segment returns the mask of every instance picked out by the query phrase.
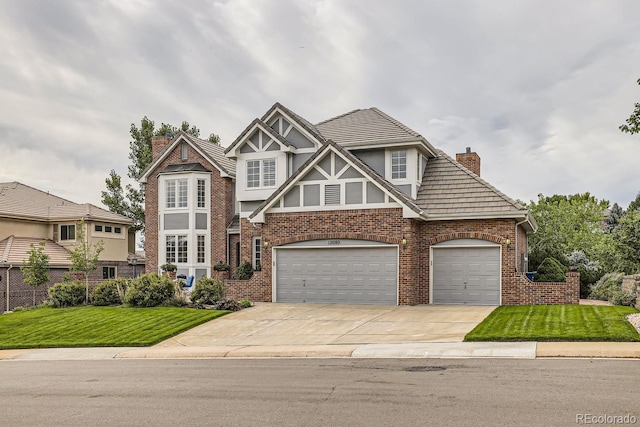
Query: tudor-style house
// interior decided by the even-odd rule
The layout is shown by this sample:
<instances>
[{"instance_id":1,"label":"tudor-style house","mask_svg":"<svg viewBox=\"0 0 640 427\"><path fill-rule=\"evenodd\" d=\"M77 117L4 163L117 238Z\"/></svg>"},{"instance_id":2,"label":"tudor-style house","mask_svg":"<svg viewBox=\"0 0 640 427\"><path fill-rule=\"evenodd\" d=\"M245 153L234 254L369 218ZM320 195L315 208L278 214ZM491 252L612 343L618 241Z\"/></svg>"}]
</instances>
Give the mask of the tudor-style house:
<instances>
[{"instance_id":1,"label":"tudor-style house","mask_svg":"<svg viewBox=\"0 0 640 427\"><path fill-rule=\"evenodd\" d=\"M537 287L526 278L527 233L536 231L536 223L527 210L480 177L480 157L469 149L453 158L432 146L424 137L376 108L355 110L314 125L277 102L261 118L253 120L227 149L182 133L173 138L157 137L153 139L153 161L140 178L146 189L146 218L147 271L157 271L164 262L177 263L178 273L200 277L212 274L212 266L221 261L230 264L233 272L242 261L250 262L257 271L249 281L227 280L227 291L236 297L247 297L257 301L360 304L505 304L577 302L573 281L551 291Z\"/></svg>"},{"instance_id":2,"label":"tudor-style house","mask_svg":"<svg viewBox=\"0 0 640 427\"><path fill-rule=\"evenodd\" d=\"M72 264L69 256L78 242L79 222L84 223L86 240L92 245L102 241L104 249L100 255L98 268L89 275L90 282L94 283L107 279L119 277L131 277L136 273L144 271L144 259L142 255L135 252L135 233L131 227L132 223L130 219L90 204L79 204L17 182L0 182L0 312L11 310L17 306L29 306L33 304L33 288L23 283L20 268L28 257L31 244L38 246L40 242L45 242L44 251L49 257L51 281L38 289L35 295L39 304L46 296L47 288L53 284L63 280L63 275L69 272Z\"/></svg>"}]
</instances>

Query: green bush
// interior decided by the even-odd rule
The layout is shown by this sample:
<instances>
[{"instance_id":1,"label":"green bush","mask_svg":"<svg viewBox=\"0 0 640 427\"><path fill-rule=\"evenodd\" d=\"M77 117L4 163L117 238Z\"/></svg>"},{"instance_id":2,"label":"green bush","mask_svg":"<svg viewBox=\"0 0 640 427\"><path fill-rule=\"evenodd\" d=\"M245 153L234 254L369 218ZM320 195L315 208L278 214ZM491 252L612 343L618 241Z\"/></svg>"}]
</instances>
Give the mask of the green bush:
<instances>
[{"instance_id":1,"label":"green bush","mask_svg":"<svg viewBox=\"0 0 640 427\"><path fill-rule=\"evenodd\" d=\"M558 261L554 258L545 258L541 264L539 265L536 273L534 276L534 282L562 282L566 281L565 270L566 272L565 266Z\"/></svg>"},{"instance_id":2,"label":"green bush","mask_svg":"<svg viewBox=\"0 0 640 427\"><path fill-rule=\"evenodd\" d=\"M130 279L122 278L116 278L118 279L106 280L99 284L93 291L90 296L90 303L95 306L104 306L119 305L123 304L122 296L125 292L130 283Z\"/></svg>"},{"instance_id":3,"label":"green bush","mask_svg":"<svg viewBox=\"0 0 640 427\"><path fill-rule=\"evenodd\" d=\"M612 291L608 301L613 304L616 305L630 306L633 305L637 297L637 294L633 292L629 292L622 290L615 290Z\"/></svg>"},{"instance_id":4,"label":"green bush","mask_svg":"<svg viewBox=\"0 0 640 427\"><path fill-rule=\"evenodd\" d=\"M251 278L253 274L253 269L251 265L252 264L247 261L245 261L237 267L236 272L236 279L241 280L247 280Z\"/></svg>"},{"instance_id":5,"label":"green bush","mask_svg":"<svg viewBox=\"0 0 640 427\"><path fill-rule=\"evenodd\" d=\"M232 299L228 299L226 298L221 300L217 301L213 304L213 309L218 310L238 311L242 309L241 304L236 301Z\"/></svg>"},{"instance_id":6,"label":"green bush","mask_svg":"<svg viewBox=\"0 0 640 427\"><path fill-rule=\"evenodd\" d=\"M252 306L252 302L250 300L246 299L243 299L239 301L241 308L248 308Z\"/></svg>"},{"instance_id":7,"label":"green bush","mask_svg":"<svg viewBox=\"0 0 640 427\"><path fill-rule=\"evenodd\" d=\"M51 288L48 289L48 299L55 308L69 307L81 305L85 302L85 295L86 289L85 284L77 281L73 281L71 282L66 282L54 284Z\"/></svg>"},{"instance_id":8,"label":"green bush","mask_svg":"<svg viewBox=\"0 0 640 427\"><path fill-rule=\"evenodd\" d=\"M230 271L230 265L226 263L220 262L219 262L213 266L213 269L216 271Z\"/></svg>"},{"instance_id":9,"label":"green bush","mask_svg":"<svg viewBox=\"0 0 640 427\"><path fill-rule=\"evenodd\" d=\"M611 300L615 293L621 292L623 273L607 273L600 278L591 288L589 296L590 299L604 300L607 301Z\"/></svg>"},{"instance_id":10,"label":"green bush","mask_svg":"<svg viewBox=\"0 0 640 427\"><path fill-rule=\"evenodd\" d=\"M155 273L149 273L132 280L125 293L125 303L133 307L153 307L162 305L168 303L175 296L175 285L171 280L164 276L160 276Z\"/></svg>"},{"instance_id":11,"label":"green bush","mask_svg":"<svg viewBox=\"0 0 640 427\"><path fill-rule=\"evenodd\" d=\"M225 298L226 292L225 286L221 280L214 278L202 277L196 284L194 289L191 293L191 301L195 304L200 306L205 304L210 305Z\"/></svg>"}]
</instances>

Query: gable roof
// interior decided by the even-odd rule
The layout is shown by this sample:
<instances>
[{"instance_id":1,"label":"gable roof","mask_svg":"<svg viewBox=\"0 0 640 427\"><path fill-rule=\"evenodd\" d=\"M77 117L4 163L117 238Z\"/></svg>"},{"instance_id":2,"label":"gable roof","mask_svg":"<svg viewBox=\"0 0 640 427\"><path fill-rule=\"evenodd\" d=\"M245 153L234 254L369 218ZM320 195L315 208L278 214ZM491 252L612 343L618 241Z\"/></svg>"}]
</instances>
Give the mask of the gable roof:
<instances>
[{"instance_id":1,"label":"gable roof","mask_svg":"<svg viewBox=\"0 0 640 427\"><path fill-rule=\"evenodd\" d=\"M139 182L146 183L150 173L158 166L181 141L187 142L201 155L211 163L221 174L221 176L235 178L235 160L227 158L224 154L224 148L217 144L193 136L181 130L176 137L168 144L164 151L143 170L139 178Z\"/></svg>"},{"instance_id":2,"label":"gable roof","mask_svg":"<svg viewBox=\"0 0 640 427\"><path fill-rule=\"evenodd\" d=\"M414 142L420 144L425 152L430 153L430 157L435 157L436 151L425 138L405 125L376 108L358 109L324 121L316 124L316 127L323 136L336 142L340 145L348 148L362 146L381 145L405 142L409 143Z\"/></svg>"},{"instance_id":3,"label":"gable roof","mask_svg":"<svg viewBox=\"0 0 640 427\"><path fill-rule=\"evenodd\" d=\"M45 241L44 253L49 256L49 264L53 266L61 265L66 266L71 265L70 254L65 248L49 240L21 237L16 237L12 235L0 242L0 263L16 264L21 265L29 256L30 245L38 246L40 242Z\"/></svg>"},{"instance_id":4,"label":"gable roof","mask_svg":"<svg viewBox=\"0 0 640 427\"><path fill-rule=\"evenodd\" d=\"M424 214L422 210L414 201L383 178L377 173L355 156L332 140L330 140L317 151L293 174L258 207L249 217L250 222L259 222L263 213L268 209L287 191L309 171L310 167L314 164L329 151L335 152L348 162L352 164L362 173L380 186L400 204L405 209L412 212L414 217L420 217Z\"/></svg>"},{"instance_id":5,"label":"gable roof","mask_svg":"<svg viewBox=\"0 0 640 427\"><path fill-rule=\"evenodd\" d=\"M418 192L416 202L425 212L428 219L484 218L488 217L521 218L528 221L533 231L538 227L534 219L524 207L460 164L440 150L438 150L438 157L428 160L422 182Z\"/></svg>"},{"instance_id":6,"label":"gable roof","mask_svg":"<svg viewBox=\"0 0 640 427\"><path fill-rule=\"evenodd\" d=\"M224 150L224 154L227 154L234 150L238 148L243 141L250 136L251 132L257 128L268 134L272 139L276 140L285 147L290 148L292 147L290 143L287 140L274 130L266 123L260 119L254 119L243 131L234 141L231 145Z\"/></svg>"},{"instance_id":7,"label":"gable roof","mask_svg":"<svg viewBox=\"0 0 640 427\"><path fill-rule=\"evenodd\" d=\"M320 132L317 127L301 116L286 107L278 102L276 102L263 116L260 120L266 121L271 116L274 111L278 110L286 116L287 116L294 121L314 137L320 142L326 142L326 138Z\"/></svg>"},{"instance_id":8,"label":"gable roof","mask_svg":"<svg viewBox=\"0 0 640 427\"><path fill-rule=\"evenodd\" d=\"M0 217L7 217L21 219L27 219L43 221L76 221L81 219L92 220L99 220L123 224L133 224L131 219L88 203L78 204L51 194L17 182L0 183Z\"/></svg>"}]
</instances>

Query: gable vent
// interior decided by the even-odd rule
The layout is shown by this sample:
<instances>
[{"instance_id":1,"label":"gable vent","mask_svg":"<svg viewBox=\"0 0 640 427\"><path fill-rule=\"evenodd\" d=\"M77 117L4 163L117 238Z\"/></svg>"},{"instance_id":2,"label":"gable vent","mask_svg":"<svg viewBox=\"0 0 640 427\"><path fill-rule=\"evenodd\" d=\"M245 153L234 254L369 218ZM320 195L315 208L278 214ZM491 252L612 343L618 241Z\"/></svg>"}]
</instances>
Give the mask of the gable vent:
<instances>
[{"instance_id":1,"label":"gable vent","mask_svg":"<svg viewBox=\"0 0 640 427\"><path fill-rule=\"evenodd\" d=\"M325 205L339 205L341 196L340 191L340 184L325 185Z\"/></svg>"}]
</instances>

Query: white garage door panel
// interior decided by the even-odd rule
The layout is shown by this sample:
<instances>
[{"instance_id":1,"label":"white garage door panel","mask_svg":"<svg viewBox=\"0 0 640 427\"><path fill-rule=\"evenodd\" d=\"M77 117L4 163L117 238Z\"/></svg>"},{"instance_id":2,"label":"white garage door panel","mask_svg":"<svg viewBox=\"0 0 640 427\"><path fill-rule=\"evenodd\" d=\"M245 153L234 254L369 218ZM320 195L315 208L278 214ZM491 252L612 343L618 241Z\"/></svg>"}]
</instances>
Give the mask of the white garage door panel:
<instances>
[{"instance_id":1,"label":"white garage door panel","mask_svg":"<svg viewBox=\"0 0 640 427\"><path fill-rule=\"evenodd\" d=\"M500 252L499 247L472 247L468 248L460 247L442 247L433 249L432 303L438 304L500 305Z\"/></svg>"},{"instance_id":2,"label":"white garage door panel","mask_svg":"<svg viewBox=\"0 0 640 427\"><path fill-rule=\"evenodd\" d=\"M276 249L276 302L294 302L397 305L397 278L398 274L397 257L397 247L373 247L343 248L312 248Z\"/></svg>"}]
</instances>

